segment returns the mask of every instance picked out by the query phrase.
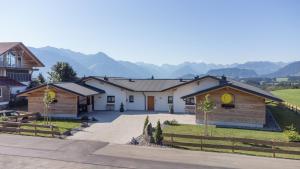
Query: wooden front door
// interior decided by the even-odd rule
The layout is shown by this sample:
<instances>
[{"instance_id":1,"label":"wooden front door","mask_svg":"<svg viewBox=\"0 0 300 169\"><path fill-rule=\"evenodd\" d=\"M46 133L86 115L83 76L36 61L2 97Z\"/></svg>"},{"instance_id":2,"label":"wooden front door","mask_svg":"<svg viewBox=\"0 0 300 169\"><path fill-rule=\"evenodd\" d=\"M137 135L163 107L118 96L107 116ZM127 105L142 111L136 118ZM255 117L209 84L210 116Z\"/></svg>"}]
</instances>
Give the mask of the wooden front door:
<instances>
[{"instance_id":1,"label":"wooden front door","mask_svg":"<svg viewBox=\"0 0 300 169\"><path fill-rule=\"evenodd\" d=\"M154 96L149 96L147 97L147 101L148 105L147 103L148 107L147 105L148 111L154 111Z\"/></svg>"}]
</instances>

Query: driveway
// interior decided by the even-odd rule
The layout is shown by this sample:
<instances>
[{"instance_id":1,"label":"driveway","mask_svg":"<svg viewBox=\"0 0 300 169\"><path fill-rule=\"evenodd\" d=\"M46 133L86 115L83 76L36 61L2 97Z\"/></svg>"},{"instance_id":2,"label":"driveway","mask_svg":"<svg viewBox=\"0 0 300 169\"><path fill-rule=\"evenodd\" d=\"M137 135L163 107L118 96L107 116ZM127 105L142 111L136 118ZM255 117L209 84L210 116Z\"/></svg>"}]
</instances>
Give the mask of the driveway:
<instances>
[{"instance_id":1,"label":"driveway","mask_svg":"<svg viewBox=\"0 0 300 169\"><path fill-rule=\"evenodd\" d=\"M121 113L119 112L114 112L101 111L97 112L90 113L90 116L95 117L98 121L82 131L77 132L72 136L68 137L68 139L85 140L103 141L112 143L125 144L129 142L132 137L136 137L141 135L143 128L144 122L147 115L149 116L149 120L154 127L159 119L162 123L166 120L171 120L175 119L182 124L195 124L195 115L187 114L175 114L150 112L134 111L129 111Z\"/></svg>"}]
</instances>

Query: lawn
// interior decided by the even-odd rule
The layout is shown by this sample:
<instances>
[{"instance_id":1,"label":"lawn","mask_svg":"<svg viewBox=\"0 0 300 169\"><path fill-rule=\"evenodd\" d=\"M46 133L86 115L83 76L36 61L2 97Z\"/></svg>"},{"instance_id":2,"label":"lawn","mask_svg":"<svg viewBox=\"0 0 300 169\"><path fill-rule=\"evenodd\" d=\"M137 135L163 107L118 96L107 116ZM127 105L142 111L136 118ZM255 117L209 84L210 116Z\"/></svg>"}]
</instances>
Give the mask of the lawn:
<instances>
[{"instance_id":1,"label":"lawn","mask_svg":"<svg viewBox=\"0 0 300 169\"><path fill-rule=\"evenodd\" d=\"M255 130L238 129L228 128L221 128L213 126L209 126L209 135L221 137L231 137L246 138L262 140L270 140L287 142L288 140L287 136L282 132L274 132ZM283 130L287 126L293 124L298 127L298 133L300 130L300 116L291 111L284 108L281 108L274 104L268 105L268 109L272 111L279 124ZM163 129L163 133L185 134L190 135L203 135L204 131L204 125L186 125L180 124L178 125L166 125ZM266 156L271 157L272 153L257 152L247 151L234 151L237 153L252 155L262 156ZM174 138L174 141L190 143L199 143L200 141L196 139L184 138ZM220 141L205 140L203 143L205 144L224 145L230 145L230 142ZM300 155L292 155L278 154L277 157L287 158L300 159ZM208 148L204 148L204 151L231 152L231 150L218 149ZM195 147L181 146L180 148L188 149L193 150L200 150L200 147ZM254 145L247 144L239 143L236 145L247 146L258 146ZM300 148L292 148L292 150L296 150L300 151ZM170 138L166 136L165 140L170 140Z\"/></svg>"},{"instance_id":2,"label":"lawn","mask_svg":"<svg viewBox=\"0 0 300 169\"><path fill-rule=\"evenodd\" d=\"M272 95L273 94L279 97L287 102L288 102L295 105L300 106L300 89L284 89L282 90L278 90L272 91Z\"/></svg>"},{"instance_id":3,"label":"lawn","mask_svg":"<svg viewBox=\"0 0 300 169\"><path fill-rule=\"evenodd\" d=\"M60 120L56 119L51 121L51 124L57 127L58 127L58 131L62 134L67 131L71 130L71 129L80 127L81 123L80 120ZM36 120L38 121L33 121L31 122L32 124L45 125L45 122L42 120ZM36 130L50 131L50 129L48 128L37 127ZM26 129L30 129L34 130L36 128L29 126L21 126L21 128ZM39 133L36 135L40 136L47 137L51 137L51 135L49 134L43 134ZM35 135L34 133L23 132L20 134L25 135Z\"/></svg>"}]
</instances>

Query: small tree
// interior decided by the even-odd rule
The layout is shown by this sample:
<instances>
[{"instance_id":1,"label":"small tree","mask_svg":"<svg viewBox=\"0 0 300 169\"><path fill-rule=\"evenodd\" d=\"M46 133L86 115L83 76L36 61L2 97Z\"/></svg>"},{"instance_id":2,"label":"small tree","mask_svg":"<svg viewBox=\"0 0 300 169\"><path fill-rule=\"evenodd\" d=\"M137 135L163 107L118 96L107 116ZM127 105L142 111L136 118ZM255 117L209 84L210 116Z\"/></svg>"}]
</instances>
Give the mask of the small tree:
<instances>
[{"instance_id":1,"label":"small tree","mask_svg":"<svg viewBox=\"0 0 300 169\"><path fill-rule=\"evenodd\" d=\"M158 144L162 144L163 138L162 132L161 125L160 121L158 120L155 132L155 137L154 135L155 139L155 143Z\"/></svg>"},{"instance_id":2,"label":"small tree","mask_svg":"<svg viewBox=\"0 0 300 169\"><path fill-rule=\"evenodd\" d=\"M143 130L143 134L145 134L145 130L149 122L149 117L148 114L145 120Z\"/></svg>"},{"instance_id":3,"label":"small tree","mask_svg":"<svg viewBox=\"0 0 300 169\"><path fill-rule=\"evenodd\" d=\"M44 93L43 101L44 105L44 121L47 125L49 122L49 110L48 112L50 105L51 104L53 103L55 99L51 94L49 88L48 84Z\"/></svg>"},{"instance_id":4,"label":"small tree","mask_svg":"<svg viewBox=\"0 0 300 169\"><path fill-rule=\"evenodd\" d=\"M209 98L209 94L208 94L204 97L206 98L202 101L200 103L197 107L202 111L203 111L204 115L204 135L207 136L208 136L208 113L212 112L216 107L215 108L215 103L211 100Z\"/></svg>"},{"instance_id":5,"label":"small tree","mask_svg":"<svg viewBox=\"0 0 300 169\"><path fill-rule=\"evenodd\" d=\"M120 106L120 112L124 112L125 110L124 111L124 106L123 101Z\"/></svg>"}]
</instances>

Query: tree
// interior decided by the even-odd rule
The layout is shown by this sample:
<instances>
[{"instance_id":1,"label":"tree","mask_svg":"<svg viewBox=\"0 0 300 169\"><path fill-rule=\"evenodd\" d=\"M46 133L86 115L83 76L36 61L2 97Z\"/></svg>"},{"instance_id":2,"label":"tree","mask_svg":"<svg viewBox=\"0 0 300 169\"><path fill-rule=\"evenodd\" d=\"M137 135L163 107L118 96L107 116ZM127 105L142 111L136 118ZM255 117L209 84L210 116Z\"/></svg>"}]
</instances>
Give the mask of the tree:
<instances>
[{"instance_id":1,"label":"tree","mask_svg":"<svg viewBox=\"0 0 300 169\"><path fill-rule=\"evenodd\" d=\"M41 74L43 73L39 73L38 78L37 76L37 80L40 84L44 84L46 81L43 75Z\"/></svg>"},{"instance_id":2,"label":"tree","mask_svg":"<svg viewBox=\"0 0 300 169\"><path fill-rule=\"evenodd\" d=\"M49 80L52 82L69 82L77 80L76 72L73 69L68 63L64 62L57 62L56 64L52 66L51 71L52 72L48 72L49 76Z\"/></svg>"},{"instance_id":3,"label":"tree","mask_svg":"<svg viewBox=\"0 0 300 169\"><path fill-rule=\"evenodd\" d=\"M158 120L155 132L155 143L158 144L162 144L163 138L162 132L161 125L160 121Z\"/></svg>"},{"instance_id":4,"label":"tree","mask_svg":"<svg viewBox=\"0 0 300 169\"><path fill-rule=\"evenodd\" d=\"M49 121L49 113L48 108L49 110L50 104L52 104L55 100L55 96L53 96L53 95L49 89L49 88L48 84L44 93L43 101L44 105L44 120L47 125ZM50 121L51 123L51 118Z\"/></svg>"},{"instance_id":5,"label":"tree","mask_svg":"<svg viewBox=\"0 0 300 169\"><path fill-rule=\"evenodd\" d=\"M207 94L204 99L205 100L201 101L199 105L197 105L197 109L201 109L199 110L203 111L204 115L204 126L205 124L204 135L207 136L208 136L208 113L212 112L216 107L215 108L215 104L211 99L210 101L209 94Z\"/></svg>"},{"instance_id":6,"label":"tree","mask_svg":"<svg viewBox=\"0 0 300 169\"><path fill-rule=\"evenodd\" d=\"M149 122L149 117L148 114L144 122L143 133L144 134L145 134L145 130Z\"/></svg>"}]
</instances>

